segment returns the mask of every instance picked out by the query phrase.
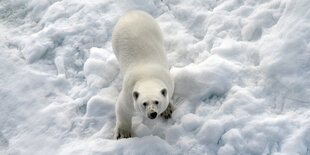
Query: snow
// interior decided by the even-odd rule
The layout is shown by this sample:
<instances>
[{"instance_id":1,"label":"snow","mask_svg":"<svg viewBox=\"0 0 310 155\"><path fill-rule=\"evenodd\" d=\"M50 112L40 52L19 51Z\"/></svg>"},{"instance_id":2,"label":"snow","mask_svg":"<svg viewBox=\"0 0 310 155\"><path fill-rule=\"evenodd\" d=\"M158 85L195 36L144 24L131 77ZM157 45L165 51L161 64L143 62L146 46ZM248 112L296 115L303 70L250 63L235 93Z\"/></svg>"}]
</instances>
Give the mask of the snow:
<instances>
[{"instance_id":1,"label":"snow","mask_svg":"<svg viewBox=\"0 0 310 155\"><path fill-rule=\"evenodd\" d=\"M203 0L189 1L173 0L169 1L111 0L72 1L68 0L1 0L0 5L0 131L0 154L221 154L310 154L310 6L309 0L243 0ZM111 34L114 26L121 15L130 10L135 9L147 11L155 18L163 31L167 55L176 86L174 100L176 106L170 120L159 119L151 120L137 115L133 118L132 139L113 140L113 130L115 123L114 105L122 85L118 63L111 48Z\"/></svg>"}]
</instances>

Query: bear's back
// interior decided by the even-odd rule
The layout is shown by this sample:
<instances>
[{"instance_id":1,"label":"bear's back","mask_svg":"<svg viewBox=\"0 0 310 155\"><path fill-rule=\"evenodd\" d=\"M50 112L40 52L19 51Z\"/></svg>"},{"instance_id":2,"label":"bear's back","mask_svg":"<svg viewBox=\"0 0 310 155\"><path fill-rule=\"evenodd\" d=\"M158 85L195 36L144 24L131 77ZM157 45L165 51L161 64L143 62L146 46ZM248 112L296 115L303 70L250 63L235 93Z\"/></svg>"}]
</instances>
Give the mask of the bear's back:
<instances>
[{"instance_id":1,"label":"bear's back","mask_svg":"<svg viewBox=\"0 0 310 155\"><path fill-rule=\"evenodd\" d=\"M114 52L120 64L121 72L124 74L129 67L142 66L148 64L153 64L160 65L168 69L168 66L166 54L164 53L163 40L162 34L159 26L155 20L148 14L144 12L140 11L131 11L122 16L116 25L113 32L112 37L112 44Z\"/></svg>"}]
</instances>

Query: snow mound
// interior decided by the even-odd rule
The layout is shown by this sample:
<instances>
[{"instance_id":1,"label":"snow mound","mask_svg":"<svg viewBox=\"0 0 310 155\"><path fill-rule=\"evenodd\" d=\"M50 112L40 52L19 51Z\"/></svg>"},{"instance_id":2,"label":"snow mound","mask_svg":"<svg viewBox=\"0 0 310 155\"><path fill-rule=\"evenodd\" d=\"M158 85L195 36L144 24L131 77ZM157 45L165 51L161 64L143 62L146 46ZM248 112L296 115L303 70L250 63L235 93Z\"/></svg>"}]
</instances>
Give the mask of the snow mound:
<instances>
[{"instance_id":1,"label":"snow mound","mask_svg":"<svg viewBox=\"0 0 310 155\"><path fill-rule=\"evenodd\" d=\"M118 64L115 56L110 54L109 52L102 49L95 48L91 48L90 51L90 56L87 60L84 65L84 71L88 85L99 88L107 87L116 77L119 71L118 70Z\"/></svg>"}]
</instances>

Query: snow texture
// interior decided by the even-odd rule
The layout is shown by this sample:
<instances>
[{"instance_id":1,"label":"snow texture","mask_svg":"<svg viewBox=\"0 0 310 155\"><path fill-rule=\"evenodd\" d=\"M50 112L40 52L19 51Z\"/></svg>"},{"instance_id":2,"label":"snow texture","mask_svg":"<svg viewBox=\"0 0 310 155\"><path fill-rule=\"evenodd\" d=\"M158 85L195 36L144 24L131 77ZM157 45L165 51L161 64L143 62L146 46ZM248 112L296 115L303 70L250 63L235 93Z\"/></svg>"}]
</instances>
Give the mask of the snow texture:
<instances>
[{"instance_id":1,"label":"snow texture","mask_svg":"<svg viewBox=\"0 0 310 155\"><path fill-rule=\"evenodd\" d=\"M0 154L20 155L47 154L201 154L221 155L242 154L295 154L310 155L310 0L196 0L192 1L170 0L152 0L148 1L132 0L83 0L79 1L65 0L0 0ZM118 64L111 47L111 34L114 26L121 15L128 11L137 9L143 10L151 14L159 24L163 31L166 51L176 86L174 100L176 107L171 119L167 121L162 119L152 120L138 116L133 117L133 138L117 140L113 140L113 130L115 123L114 104L120 91L122 82Z\"/></svg>"}]
</instances>

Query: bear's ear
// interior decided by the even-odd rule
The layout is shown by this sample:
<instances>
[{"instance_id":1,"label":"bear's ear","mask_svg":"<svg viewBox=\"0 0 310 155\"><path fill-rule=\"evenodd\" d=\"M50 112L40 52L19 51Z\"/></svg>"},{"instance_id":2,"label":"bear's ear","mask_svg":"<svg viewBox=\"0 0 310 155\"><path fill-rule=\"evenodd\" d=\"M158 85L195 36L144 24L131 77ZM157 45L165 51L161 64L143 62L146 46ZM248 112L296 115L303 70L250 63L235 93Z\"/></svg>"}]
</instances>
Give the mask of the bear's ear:
<instances>
[{"instance_id":1,"label":"bear's ear","mask_svg":"<svg viewBox=\"0 0 310 155\"><path fill-rule=\"evenodd\" d=\"M139 93L135 91L133 93L133 97L136 101L138 99L139 95Z\"/></svg>"},{"instance_id":2,"label":"bear's ear","mask_svg":"<svg viewBox=\"0 0 310 155\"><path fill-rule=\"evenodd\" d=\"M165 88L161 90L161 93L165 98L167 94L167 90Z\"/></svg>"}]
</instances>

